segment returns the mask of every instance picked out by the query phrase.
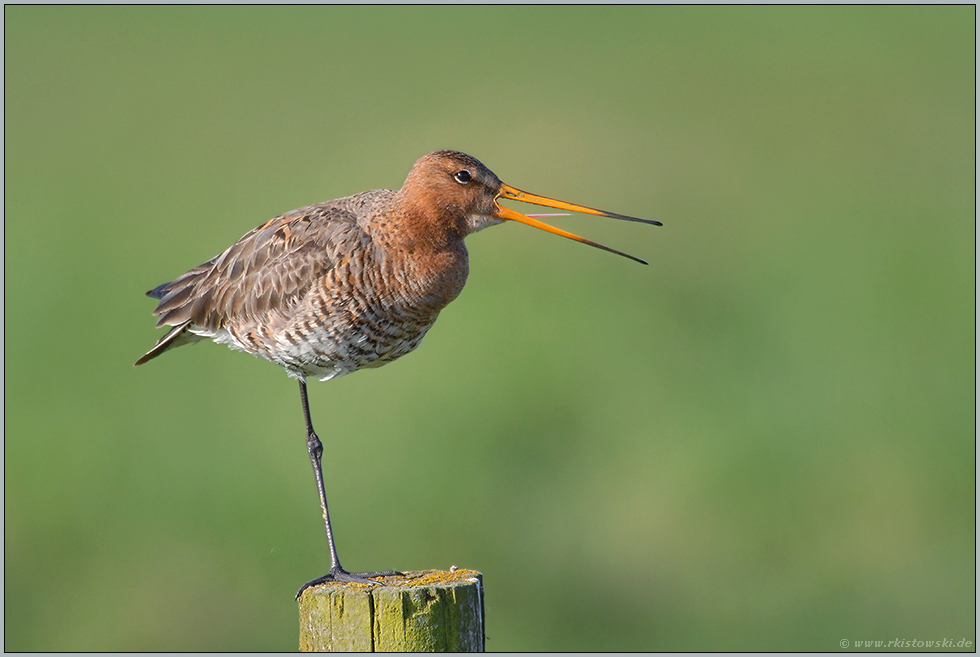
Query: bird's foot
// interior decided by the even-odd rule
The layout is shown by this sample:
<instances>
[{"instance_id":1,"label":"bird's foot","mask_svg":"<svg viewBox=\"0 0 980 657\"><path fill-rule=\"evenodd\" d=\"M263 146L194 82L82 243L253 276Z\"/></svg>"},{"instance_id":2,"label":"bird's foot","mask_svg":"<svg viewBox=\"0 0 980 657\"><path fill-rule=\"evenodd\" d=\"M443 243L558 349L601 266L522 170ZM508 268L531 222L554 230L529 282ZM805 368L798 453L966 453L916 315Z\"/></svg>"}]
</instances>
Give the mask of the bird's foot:
<instances>
[{"instance_id":1,"label":"bird's foot","mask_svg":"<svg viewBox=\"0 0 980 657\"><path fill-rule=\"evenodd\" d=\"M299 589L296 595L297 600L307 588L326 582L353 582L374 585L384 585L384 583L369 578L392 576L400 576L404 574L393 570L374 572L351 573L339 568L333 568L325 575L317 578L306 583Z\"/></svg>"}]
</instances>

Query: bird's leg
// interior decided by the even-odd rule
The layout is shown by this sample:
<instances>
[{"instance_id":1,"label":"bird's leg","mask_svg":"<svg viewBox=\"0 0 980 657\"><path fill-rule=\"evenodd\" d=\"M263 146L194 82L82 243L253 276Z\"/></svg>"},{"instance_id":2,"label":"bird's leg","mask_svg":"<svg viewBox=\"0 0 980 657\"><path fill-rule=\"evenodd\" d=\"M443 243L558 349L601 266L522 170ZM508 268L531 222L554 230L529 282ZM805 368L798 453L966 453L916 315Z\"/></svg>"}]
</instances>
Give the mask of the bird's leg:
<instances>
[{"instance_id":1,"label":"bird's leg","mask_svg":"<svg viewBox=\"0 0 980 657\"><path fill-rule=\"evenodd\" d=\"M306 383L300 380L301 397L306 425L306 441L309 455L313 468L319 494L322 513L330 555L331 563L330 572L342 571L336 549L328 509L322 472L322 445L312 425L309 408Z\"/></svg>"},{"instance_id":2,"label":"bird's leg","mask_svg":"<svg viewBox=\"0 0 980 657\"><path fill-rule=\"evenodd\" d=\"M316 479L330 555L331 565L327 574L304 584L296 594L297 600L306 588L326 581L357 582L376 585L382 583L367 578L402 574L396 571L389 571L365 573L349 573L342 568L338 557L329 516L321 465L322 451L322 444L315 432L312 425L308 402L306 382L300 378L301 398L306 425L308 451Z\"/></svg>"}]
</instances>

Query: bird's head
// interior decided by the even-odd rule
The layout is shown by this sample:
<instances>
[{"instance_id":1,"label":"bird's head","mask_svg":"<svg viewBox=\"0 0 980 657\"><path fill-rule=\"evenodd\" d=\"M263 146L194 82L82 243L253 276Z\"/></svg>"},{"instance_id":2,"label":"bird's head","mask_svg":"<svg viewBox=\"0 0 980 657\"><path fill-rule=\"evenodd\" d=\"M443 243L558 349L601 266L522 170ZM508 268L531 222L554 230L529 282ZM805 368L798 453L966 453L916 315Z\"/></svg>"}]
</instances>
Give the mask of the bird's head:
<instances>
[{"instance_id":1,"label":"bird's head","mask_svg":"<svg viewBox=\"0 0 980 657\"><path fill-rule=\"evenodd\" d=\"M499 204L500 199L512 199L552 208L662 226L658 221L641 219L578 205L522 191L504 183L480 161L464 153L447 149L427 154L417 161L410 172L400 193L416 208L447 223L445 228L460 231L464 236L507 220L515 221L647 264L643 260L555 227Z\"/></svg>"}]
</instances>

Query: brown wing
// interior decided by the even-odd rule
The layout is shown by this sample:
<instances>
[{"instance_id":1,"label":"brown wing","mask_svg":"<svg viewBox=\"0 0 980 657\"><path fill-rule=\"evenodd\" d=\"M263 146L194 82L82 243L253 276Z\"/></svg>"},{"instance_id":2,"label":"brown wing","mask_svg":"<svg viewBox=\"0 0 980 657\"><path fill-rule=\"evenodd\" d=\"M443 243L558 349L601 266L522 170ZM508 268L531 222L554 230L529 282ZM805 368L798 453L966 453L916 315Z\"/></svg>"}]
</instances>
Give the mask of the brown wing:
<instances>
[{"instance_id":1,"label":"brown wing","mask_svg":"<svg viewBox=\"0 0 980 657\"><path fill-rule=\"evenodd\" d=\"M291 211L251 231L220 255L187 272L173 281L151 290L148 294L161 299L153 314L159 315L158 327L174 326L147 355L136 364L140 364L173 347L199 339L185 331L191 325L212 331L240 322L263 318L274 312L286 317L303 299L315 281L325 275L344 254L368 246L370 238L358 227L354 213L335 201Z\"/></svg>"}]
</instances>

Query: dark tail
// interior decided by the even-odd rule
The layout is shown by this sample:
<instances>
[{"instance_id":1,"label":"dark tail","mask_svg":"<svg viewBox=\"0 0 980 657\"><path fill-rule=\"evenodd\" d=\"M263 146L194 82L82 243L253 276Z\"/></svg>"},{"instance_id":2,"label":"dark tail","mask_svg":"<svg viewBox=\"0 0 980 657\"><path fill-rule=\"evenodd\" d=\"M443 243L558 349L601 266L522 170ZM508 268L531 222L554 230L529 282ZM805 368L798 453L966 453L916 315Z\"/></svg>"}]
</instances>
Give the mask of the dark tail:
<instances>
[{"instance_id":1,"label":"dark tail","mask_svg":"<svg viewBox=\"0 0 980 657\"><path fill-rule=\"evenodd\" d=\"M162 299L167 292L169 287L172 283L172 281L160 285L145 293L149 297L157 299Z\"/></svg>"},{"instance_id":2,"label":"dark tail","mask_svg":"<svg viewBox=\"0 0 980 657\"><path fill-rule=\"evenodd\" d=\"M169 350L176 347L203 339L185 330L191 325L189 321L173 327L162 337L154 347L138 360L135 362L135 366L141 365ZM147 294L152 296L151 292L156 292L158 288Z\"/></svg>"},{"instance_id":3,"label":"dark tail","mask_svg":"<svg viewBox=\"0 0 980 657\"><path fill-rule=\"evenodd\" d=\"M136 366L143 364L159 355L165 351L173 340L177 338L179 331L175 328L169 331L153 348L135 363ZM165 295L172 281L160 285L146 292L146 296L157 299L162 299Z\"/></svg>"},{"instance_id":4,"label":"dark tail","mask_svg":"<svg viewBox=\"0 0 980 657\"><path fill-rule=\"evenodd\" d=\"M157 343L154 347L138 360L135 365L140 365L175 347L205 339L187 330L191 323L193 304L186 303L195 290L194 286L211 268L213 260L191 270L174 280L160 285L146 292L147 296L161 300L153 314L161 316L156 327L168 326L172 327Z\"/></svg>"}]
</instances>

